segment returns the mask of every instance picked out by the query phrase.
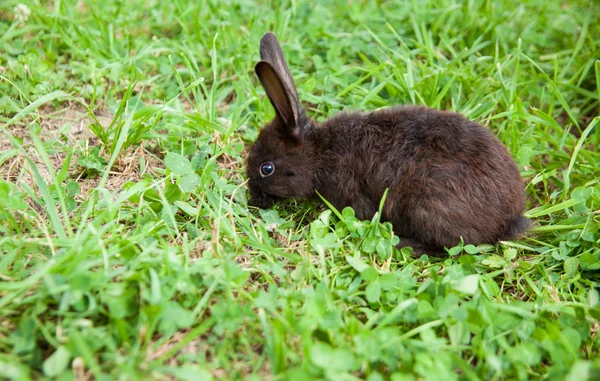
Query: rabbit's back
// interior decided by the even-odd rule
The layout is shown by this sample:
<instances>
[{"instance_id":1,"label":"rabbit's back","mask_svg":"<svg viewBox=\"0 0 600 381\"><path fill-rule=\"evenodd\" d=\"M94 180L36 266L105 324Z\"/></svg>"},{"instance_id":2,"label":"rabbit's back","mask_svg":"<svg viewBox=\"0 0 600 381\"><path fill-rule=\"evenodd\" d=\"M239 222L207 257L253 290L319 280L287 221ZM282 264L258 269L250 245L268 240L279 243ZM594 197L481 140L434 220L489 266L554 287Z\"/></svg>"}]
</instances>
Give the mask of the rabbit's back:
<instances>
[{"instance_id":1,"label":"rabbit's back","mask_svg":"<svg viewBox=\"0 0 600 381\"><path fill-rule=\"evenodd\" d=\"M520 217L525 207L525 199L520 174L506 147L488 130L456 113L445 112L418 106L402 106L373 112L342 114L326 122L314 130L321 166L317 173L317 190L337 207L352 206L359 218L370 218L377 211L379 202L386 188L390 188L382 216L393 223L396 234L415 238L439 247L455 245L461 237L471 243L492 242L504 238L515 229L514 224L521 223Z\"/></svg>"}]
</instances>

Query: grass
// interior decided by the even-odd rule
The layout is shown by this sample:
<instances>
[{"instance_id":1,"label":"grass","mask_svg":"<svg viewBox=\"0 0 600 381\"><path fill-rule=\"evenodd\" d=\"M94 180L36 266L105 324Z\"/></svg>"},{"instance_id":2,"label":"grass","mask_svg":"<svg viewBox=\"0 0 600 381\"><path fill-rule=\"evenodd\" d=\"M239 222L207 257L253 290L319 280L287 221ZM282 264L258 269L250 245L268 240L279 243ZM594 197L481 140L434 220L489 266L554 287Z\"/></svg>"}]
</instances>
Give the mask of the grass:
<instances>
[{"instance_id":1,"label":"grass","mask_svg":"<svg viewBox=\"0 0 600 381\"><path fill-rule=\"evenodd\" d=\"M600 42L599 5L593 1L468 1L312 2L83 0L23 1L30 14L14 0L0 3L0 372L2 379L303 380L594 380L599 378L600 162ZM318 121L345 110L413 103L457 111L489 128L507 144L523 175L529 199L527 215L535 221L535 229L521 241L453 248L447 259L415 258L394 248L390 225L377 221L358 221L351 210L336 211L319 204L288 202L266 211L248 207L244 170L245 148L274 113L253 73L261 35L272 29L282 42L302 100Z\"/></svg>"}]
</instances>

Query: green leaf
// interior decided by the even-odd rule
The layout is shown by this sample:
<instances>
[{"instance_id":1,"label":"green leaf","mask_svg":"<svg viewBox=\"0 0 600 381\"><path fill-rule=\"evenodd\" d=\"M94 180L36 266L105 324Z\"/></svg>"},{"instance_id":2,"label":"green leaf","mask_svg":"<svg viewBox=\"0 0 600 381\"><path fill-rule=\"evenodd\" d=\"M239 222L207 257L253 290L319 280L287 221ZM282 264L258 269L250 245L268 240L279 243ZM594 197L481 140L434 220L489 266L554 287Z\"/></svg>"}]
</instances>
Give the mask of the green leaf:
<instances>
[{"instance_id":1,"label":"green leaf","mask_svg":"<svg viewBox=\"0 0 600 381\"><path fill-rule=\"evenodd\" d=\"M103 157L97 156L93 153L91 153L87 156L80 156L77 161L80 166L98 171L102 170L107 164L107 161Z\"/></svg>"},{"instance_id":2,"label":"green leaf","mask_svg":"<svg viewBox=\"0 0 600 381\"><path fill-rule=\"evenodd\" d=\"M495 246L491 244L480 244L476 246L478 247L477 248L479 252L480 253L488 253L495 252L496 250Z\"/></svg>"},{"instance_id":3,"label":"green leaf","mask_svg":"<svg viewBox=\"0 0 600 381\"><path fill-rule=\"evenodd\" d=\"M581 268L584 270L596 270L600 269L600 261L597 257L592 254L588 253L585 253L581 255L580 260Z\"/></svg>"},{"instance_id":4,"label":"green leaf","mask_svg":"<svg viewBox=\"0 0 600 381\"><path fill-rule=\"evenodd\" d=\"M123 283L119 283L115 284L109 284L109 287L102 293L101 297L103 301L108 307L110 316L115 319L122 319L130 316L136 312L137 304L137 289L134 287L127 287L127 285Z\"/></svg>"},{"instance_id":5,"label":"green leaf","mask_svg":"<svg viewBox=\"0 0 600 381\"><path fill-rule=\"evenodd\" d=\"M386 239L382 238L381 237L378 241L376 248L377 253L379 257L380 258L384 260L388 259L391 256L392 252L392 247L390 241Z\"/></svg>"},{"instance_id":6,"label":"green leaf","mask_svg":"<svg viewBox=\"0 0 600 381\"><path fill-rule=\"evenodd\" d=\"M316 342L312 347L310 351L310 356L313 363L319 367L327 370L350 371L356 368L354 364L355 360L354 355L349 350L338 348L333 348L328 344L321 342Z\"/></svg>"},{"instance_id":7,"label":"green leaf","mask_svg":"<svg viewBox=\"0 0 600 381\"><path fill-rule=\"evenodd\" d=\"M63 346L59 346L54 353L47 358L44 362L42 367L45 375L49 377L55 377L63 373L67 369L71 355L69 351Z\"/></svg>"},{"instance_id":8,"label":"green leaf","mask_svg":"<svg viewBox=\"0 0 600 381\"><path fill-rule=\"evenodd\" d=\"M277 227L281 225L287 221L280 217L277 210L273 209L259 209L259 213L264 221L265 222L267 231L273 231Z\"/></svg>"},{"instance_id":9,"label":"green leaf","mask_svg":"<svg viewBox=\"0 0 600 381\"><path fill-rule=\"evenodd\" d=\"M512 261L517 255L517 251L515 248L509 247L504 250L504 256L507 260Z\"/></svg>"},{"instance_id":10,"label":"green leaf","mask_svg":"<svg viewBox=\"0 0 600 381\"><path fill-rule=\"evenodd\" d=\"M346 255L345 258L349 265L350 264L357 272L361 273L366 269L370 267L362 261L359 256L354 256Z\"/></svg>"},{"instance_id":11,"label":"green leaf","mask_svg":"<svg viewBox=\"0 0 600 381\"><path fill-rule=\"evenodd\" d=\"M458 322L448 327L448 335L450 339L451 344L454 346L464 345L469 343L470 337L469 330L465 322Z\"/></svg>"},{"instance_id":12,"label":"green leaf","mask_svg":"<svg viewBox=\"0 0 600 381\"><path fill-rule=\"evenodd\" d=\"M367 381L384 381L384 378L380 373L376 372L372 372L366 380Z\"/></svg>"},{"instance_id":13,"label":"green leaf","mask_svg":"<svg viewBox=\"0 0 600 381\"><path fill-rule=\"evenodd\" d=\"M193 168L191 162L185 157L179 154L172 152L167 152L165 159L165 164L169 170L175 174L181 175L185 175L193 172Z\"/></svg>"},{"instance_id":14,"label":"green leaf","mask_svg":"<svg viewBox=\"0 0 600 381\"><path fill-rule=\"evenodd\" d=\"M565 260L564 265L564 269L567 276L572 277L570 278L575 277L576 274L577 276L579 265L579 259L574 257L570 257Z\"/></svg>"},{"instance_id":15,"label":"green leaf","mask_svg":"<svg viewBox=\"0 0 600 381\"><path fill-rule=\"evenodd\" d=\"M426 318L434 314L435 310L431 304L426 300L420 300L417 307L417 311L420 317L422 318Z\"/></svg>"},{"instance_id":16,"label":"green leaf","mask_svg":"<svg viewBox=\"0 0 600 381\"><path fill-rule=\"evenodd\" d=\"M325 225L329 225L329 222L332 214L332 210L328 210L330 209L326 210L325 210L319 215L318 220L322 222Z\"/></svg>"},{"instance_id":17,"label":"green leaf","mask_svg":"<svg viewBox=\"0 0 600 381\"><path fill-rule=\"evenodd\" d=\"M16 191L16 187L11 183L0 180L0 205L3 205L7 208L13 210L25 210L28 206L23 199L23 197L20 192Z\"/></svg>"},{"instance_id":18,"label":"green leaf","mask_svg":"<svg viewBox=\"0 0 600 381\"><path fill-rule=\"evenodd\" d=\"M530 218L534 218L543 216L547 215L570 208L582 202L583 201L572 198L554 205L548 206L550 205L542 205L539 207L532 209L526 213L526 217Z\"/></svg>"},{"instance_id":19,"label":"green leaf","mask_svg":"<svg viewBox=\"0 0 600 381\"><path fill-rule=\"evenodd\" d=\"M600 296L598 292L595 288L590 288L590 289L587 296L587 302L589 307L593 307L599 304L600 298Z\"/></svg>"},{"instance_id":20,"label":"green leaf","mask_svg":"<svg viewBox=\"0 0 600 381\"><path fill-rule=\"evenodd\" d=\"M176 206L182 211L190 216L195 217L199 215L200 211L200 209L192 206L188 203L183 201L175 201L174 204Z\"/></svg>"},{"instance_id":21,"label":"green leaf","mask_svg":"<svg viewBox=\"0 0 600 381\"><path fill-rule=\"evenodd\" d=\"M152 268L149 269L151 284L150 282L151 288L151 295L150 304L154 305L158 305L162 301L161 292L161 283L158 275L156 271Z\"/></svg>"},{"instance_id":22,"label":"green leaf","mask_svg":"<svg viewBox=\"0 0 600 381\"><path fill-rule=\"evenodd\" d=\"M165 187L164 191L164 195L167 201L172 202L176 201L181 199L182 193L180 189L176 184L168 183Z\"/></svg>"},{"instance_id":23,"label":"green leaf","mask_svg":"<svg viewBox=\"0 0 600 381\"><path fill-rule=\"evenodd\" d=\"M492 254L482 261L481 263L492 268L498 268L502 267L506 264L506 260L502 257L498 255L494 254Z\"/></svg>"},{"instance_id":24,"label":"green leaf","mask_svg":"<svg viewBox=\"0 0 600 381\"><path fill-rule=\"evenodd\" d=\"M364 239L362 246L362 250L366 253L371 253L375 252L379 239L378 237L368 237Z\"/></svg>"},{"instance_id":25,"label":"green leaf","mask_svg":"<svg viewBox=\"0 0 600 381\"><path fill-rule=\"evenodd\" d=\"M575 200L581 202L586 202L589 197L592 193L592 189L587 187L576 187L571 193L571 197Z\"/></svg>"},{"instance_id":26,"label":"green leaf","mask_svg":"<svg viewBox=\"0 0 600 381\"><path fill-rule=\"evenodd\" d=\"M345 207L342 211L342 213L341 213L345 220L351 217L354 217L355 215L355 214L354 210L350 207Z\"/></svg>"},{"instance_id":27,"label":"green leaf","mask_svg":"<svg viewBox=\"0 0 600 381\"><path fill-rule=\"evenodd\" d=\"M127 100L127 105L128 111L133 112L137 112L143 109L144 109L144 104L140 96L136 95L131 97Z\"/></svg>"},{"instance_id":28,"label":"green leaf","mask_svg":"<svg viewBox=\"0 0 600 381\"><path fill-rule=\"evenodd\" d=\"M415 375L408 373L404 373L396 372L391 375L390 380L391 381L416 381L417 379Z\"/></svg>"},{"instance_id":29,"label":"green leaf","mask_svg":"<svg viewBox=\"0 0 600 381\"><path fill-rule=\"evenodd\" d=\"M337 236L333 233L328 233L322 238L314 238L310 240L310 244L313 249L322 256L324 254L326 249L330 249L335 248L340 246Z\"/></svg>"},{"instance_id":30,"label":"green leaf","mask_svg":"<svg viewBox=\"0 0 600 381\"><path fill-rule=\"evenodd\" d=\"M256 307L263 308L270 311L275 311L277 307L278 299L277 289L274 287L270 287L268 291L260 290L258 295L256 298L254 303Z\"/></svg>"},{"instance_id":31,"label":"green leaf","mask_svg":"<svg viewBox=\"0 0 600 381\"><path fill-rule=\"evenodd\" d=\"M450 256L455 256L461 253L463 248L463 244L461 241L459 244L453 247L448 249L448 252Z\"/></svg>"},{"instance_id":32,"label":"green leaf","mask_svg":"<svg viewBox=\"0 0 600 381\"><path fill-rule=\"evenodd\" d=\"M379 279L382 289L389 290L393 288L394 287L399 287L400 285L400 281L395 274L391 272L387 272L387 273L382 274L380 278Z\"/></svg>"},{"instance_id":33,"label":"green leaf","mask_svg":"<svg viewBox=\"0 0 600 381\"><path fill-rule=\"evenodd\" d=\"M207 153L202 151L198 151L192 158L191 163L194 171L198 170L203 169L207 161L206 156L207 158Z\"/></svg>"},{"instance_id":34,"label":"green leaf","mask_svg":"<svg viewBox=\"0 0 600 381\"><path fill-rule=\"evenodd\" d=\"M80 187L78 183L74 181L69 181L66 186L67 194L70 196L74 196L78 194L80 190Z\"/></svg>"},{"instance_id":35,"label":"green leaf","mask_svg":"<svg viewBox=\"0 0 600 381\"><path fill-rule=\"evenodd\" d=\"M582 343L581 337L578 330L574 328L567 328L561 332L561 338L563 342L568 348L573 353L577 351L580 347Z\"/></svg>"},{"instance_id":36,"label":"green leaf","mask_svg":"<svg viewBox=\"0 0 600 381\"><path fill-rule=\"evenodd\" d=\"M509 354L515 362L519 362L524 363L531 366L538 364L541 360L541 355L539 349L532 343L522 343L514 346L511 350Z\"/></svg>"},{"instance_id":37,"label":"green leaf","mask_svg":"<svg viewBox=\"0 0 600 381\"><path fill-rule=\"evenodd\" d=\"M147 189L143 194L143 199L150 202L160 202L160 197L158 193L155 189Z\"/></svg>"},{"instance_id":38,"label":"green leaf","mask_svg":"<svg viewBox=\"0 0 600 381\"><path fill-rule=\"evenodd\" d=\"M12 183L2 180L0 180L0 200L2 200L8 198L11 191L14 186Z\"/></svg>"},{"instance_id":39,"label":"green leaf","mask_svg":"<svg viewBox=\"0 0 600 381\"><path fill-rule=\"evenodd\" d=\"M378 328L381 328L393 323L406 311L414 306L418 304L418 299L414 298L409 298L411 299L406 299L402 301L394 307L394 309L384 316L384 318L379 322Z\"/></svg>"},{"instance_id":40,"label":"green leaf","mask_svg":"<svg viewBox=\"0 0 600 381\"><path fill-rule=\"evenodd\" d=\"M365 294L367 299L370 303L374 303L379 302L381 294L381 286L378 280L375 280L368 285L365 291Z\"/></svg>"},{"instance_id":41,"label":"green leaf","mask_svg":"<svg viewBox=\"0 0 600 381\"><path fill-rule=\"evenodd\" d=\"M469 254L478 254L479 252L479 248L471 244L468 244L464 246L463 250Z\"/></svg>"},{"instance_id":42,"label":"green leaf","mask_svg":"<svg viewBox=\"0 0 600 381\"><path fill-rule=\"evenodd\" d=\"M72 212L77 206L77 203L75 199L71 197L67 197L65 200L65 205L67 209L68 212Z\"/></svg>"},{"instance_id":43,"label":"green leaf","mask_svg":"<svg viewBox=\"0 0 600 381\"><path fill-rule=\"evenodd\" d=\"M477 292L479 283L479 274L471 274L473 275L468 275L461 279L452 282L452 287L456 290L462 293L469 295L473 295Z\"/></svg>"},{"instance_id":44,"label":"green leaf","mask_svg":"<svg viewBox=\"0 0 600 381\"><path fill-rule=\"evenodd\" d=\"M172 334L178 329L182 329L190 327L194 322L193 312L183 308L176 302L170 302L163 306L163 311L161 315L160 330L165 333Z\"/></svg>"},{"instance_id":45,"label":"green leaf","mask_svg":"<svg viewBox=\"0 0 600 381\"><path fill-rule=\"evenodd\" d=\"M352 216L348 216L350 217L346 217L345 223L347 228L351 233L355 233L355 237L356 235L360 236L364 236L366 229L367 231L366 227L368 224L361 221Z\"/></svg>"},{"instance_id":46,"label":"green leaf","mask_svg":"<svg viewBox=\"0 0 600 381\"><path fill-rule=\"evenodd\" d=\"M378 277L378 273L376 269L370 265L361 272L361 275L362 279L368 282L370 282L374 280Z\"/></svg>"},{"instance_id":47,"label":"green leaf","mask_svg":"<svg viewBox=\"0 0 600 381\"><path fill-rule=\"evenodd\" d=\"M198 187L201 183L201 178L196 173L192 172L182 176L179 181L179 185L182 191L186 193L188 193L192 192L198 188Z\"/></svg>"},{"instance_id":48,"label":"green leaf","mask_svg":"<svg viewBox=\"0 0 600 381\"><path fill-rule=\"evenodd\" d=\"M581 360L577 360L571 367L568 374L566 376L565 381L583 381L590 380L591 367L591 363L587 361Z\"/></svg>"}]
</instances>

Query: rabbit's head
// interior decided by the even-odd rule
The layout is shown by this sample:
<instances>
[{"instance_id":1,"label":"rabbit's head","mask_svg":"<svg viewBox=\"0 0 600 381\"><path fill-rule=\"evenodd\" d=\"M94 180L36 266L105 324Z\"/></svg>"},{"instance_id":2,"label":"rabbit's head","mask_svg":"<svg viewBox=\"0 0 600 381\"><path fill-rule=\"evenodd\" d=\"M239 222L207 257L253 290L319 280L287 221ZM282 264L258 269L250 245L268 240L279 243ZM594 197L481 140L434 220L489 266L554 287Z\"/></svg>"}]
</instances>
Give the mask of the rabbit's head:
<instances>
[{"instance_id":1,"label":"rabbit's head","mask_svg":"<svg viewBox=\"0 0 600 381\"><path fill-rule=\"evenodd\" d=\"M269 208L275 200L285 198L300 198L310 196L314 191L315 157L311 138L314 124L305 114L299 101L295 85L280 47L274 34L266 33L261 40L260 47L261 60L255 67L255 71L275 110L276 116L269 124L262 129L250 152L247 163L247 173L251 198L250 203L261 208Z\"/></svg>"}]
</instances>

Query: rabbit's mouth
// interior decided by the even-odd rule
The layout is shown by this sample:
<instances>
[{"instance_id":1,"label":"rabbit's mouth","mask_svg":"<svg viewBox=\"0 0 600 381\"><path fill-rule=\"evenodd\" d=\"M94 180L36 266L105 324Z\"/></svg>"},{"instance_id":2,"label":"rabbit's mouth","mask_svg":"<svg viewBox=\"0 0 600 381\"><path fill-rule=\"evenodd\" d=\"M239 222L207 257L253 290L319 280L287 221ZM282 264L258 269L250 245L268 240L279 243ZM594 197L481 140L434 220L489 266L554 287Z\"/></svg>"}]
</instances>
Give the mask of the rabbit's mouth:
<instances>
[{"instance_id":1,"label":"rabbit's mouth","mask_svg":"<svg viewBox=\"0 0 600 381\"><path fill-rule=\"evenodd\" d=\"M271 208L276 200L276 197L272 197L257 189L250 187L250 205L263 209L267 209Z\"/></svg>"}]
</instances>

